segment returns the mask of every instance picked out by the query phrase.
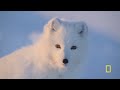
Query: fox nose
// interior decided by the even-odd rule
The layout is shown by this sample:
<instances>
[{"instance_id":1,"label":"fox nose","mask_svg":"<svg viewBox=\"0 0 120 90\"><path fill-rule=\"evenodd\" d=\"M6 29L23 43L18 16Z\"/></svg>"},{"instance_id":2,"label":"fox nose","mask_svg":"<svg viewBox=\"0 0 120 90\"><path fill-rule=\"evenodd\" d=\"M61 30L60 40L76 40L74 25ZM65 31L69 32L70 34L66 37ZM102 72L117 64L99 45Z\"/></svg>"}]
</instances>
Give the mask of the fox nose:
<instances>
[{"instance_id":1,"label":"fox nose","mask_svg":"<svg viewBox=\"0 0 120 90\"><path fill-rule=\"evenodd\" d=\"M63 63L66 64L68 63L68 59L63 59Z\"/></svg>"}]
</instances>

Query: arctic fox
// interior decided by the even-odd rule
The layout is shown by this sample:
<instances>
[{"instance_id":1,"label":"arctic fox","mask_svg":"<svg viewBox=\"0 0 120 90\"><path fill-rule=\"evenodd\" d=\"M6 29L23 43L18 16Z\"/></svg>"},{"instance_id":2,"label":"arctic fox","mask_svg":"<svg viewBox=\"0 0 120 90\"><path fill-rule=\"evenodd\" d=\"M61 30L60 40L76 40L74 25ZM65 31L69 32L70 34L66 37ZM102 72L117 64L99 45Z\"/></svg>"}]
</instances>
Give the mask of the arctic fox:
<instances>
[{"instance_id":1,"label":"arctic fox","mask_svg":"<svg viewBox=\"0 0 120 90\"><path fill-rule=\"evenodd\" d=\"M44 26L44 30L39 39L35 43L31 45L18 50L9 55L6 56L0 59L0 78L11 79L60 79L75 78L75 76L73 74L75 70L81 63L83 61L86 54L87 48L87 35L88 29L87 25L83 22L71 22L59 19L60 18L53 18Z\"/></svg>"}]
</instances>

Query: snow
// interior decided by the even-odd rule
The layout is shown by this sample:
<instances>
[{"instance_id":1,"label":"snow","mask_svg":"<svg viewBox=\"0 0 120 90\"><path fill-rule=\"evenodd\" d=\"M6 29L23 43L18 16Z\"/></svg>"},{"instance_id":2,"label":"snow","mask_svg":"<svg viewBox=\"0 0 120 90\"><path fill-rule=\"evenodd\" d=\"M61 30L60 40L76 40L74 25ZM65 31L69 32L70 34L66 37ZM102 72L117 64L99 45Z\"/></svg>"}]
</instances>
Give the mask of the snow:
<instances>
[{"instance_id":1,"label":"snow","mask_svg":"<svg viewBox=\"0 0 120 90\"><path fill-rule=\"evenodd\" d=\"M2 33L0 31L0 40L2 40Z\"/></svg>"},{"instance_id":2,"label":"snow","mask_svg":"<svg viewBox=\"0 0 120 90\"><path fill-rule=\"evenodd\" d=\"M26 46L34 42L42 31L43 26L47 21L53 17L61 17L65 19L76 21L84 21L88 24L89 30L88 39L89 39L88 43L89 47L88 55L86 63L84 63L82 67L82 71L77 73L76 75L77 75L81 78L120 78L120 74L119 70L120 66L120 28L120 12L118 11L70 11L44 11L24 12L20 12L16 11L16 12L9 11L2 12L1 10L0 15L0 57L3 57L10 54L10 53L15 51L22 47ZM105 66L106 64L110 64L112 67L112 72L110 73L106 73L105 70Z\"/></svg>"}]
</instances>

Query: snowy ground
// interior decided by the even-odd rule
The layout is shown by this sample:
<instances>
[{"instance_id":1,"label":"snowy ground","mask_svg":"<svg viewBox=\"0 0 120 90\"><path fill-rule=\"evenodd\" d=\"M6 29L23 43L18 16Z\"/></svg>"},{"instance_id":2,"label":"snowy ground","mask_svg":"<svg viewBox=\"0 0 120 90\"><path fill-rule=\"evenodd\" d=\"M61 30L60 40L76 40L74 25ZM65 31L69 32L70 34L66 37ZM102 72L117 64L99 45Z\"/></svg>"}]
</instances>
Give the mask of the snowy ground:
<instances>
[{"instance_id":1,"label":"snowy ground","mask_svg":"<svg viewBox=\"0 0 120 90\"><path fill-rule=\"evenodd\" d=\"M31 12L9 12L5 11L5 12L0 11L0 58L3 57L20 48L28 45L32 43L37 37L42 31L43 26L47 21L53 17L58 17L68 19L75 21L84 21L88 24L89 30L89 42L88 59L86 64L83 65L82 70L81 72L77 74L81 78L120 78L120 31L120 12L112 11L114 12L107 11L101 12L103 11L88 11L90 12L80 11L75 12L69 11L52 11L54 12L49 11ZM111 64L112 68L112 72L110 73L106 73L105 70L105 65L107 64Z\"/></svg>"}]
</instances>

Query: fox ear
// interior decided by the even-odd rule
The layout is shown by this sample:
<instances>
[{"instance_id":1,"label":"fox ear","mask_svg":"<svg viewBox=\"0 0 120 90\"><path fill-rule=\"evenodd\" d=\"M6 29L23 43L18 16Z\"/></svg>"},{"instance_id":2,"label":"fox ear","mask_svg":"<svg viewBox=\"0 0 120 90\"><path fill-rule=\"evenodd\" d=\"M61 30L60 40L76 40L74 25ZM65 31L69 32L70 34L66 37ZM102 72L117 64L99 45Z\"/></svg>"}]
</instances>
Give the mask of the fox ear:
<instances>
[{"instance_id":1,"label":"fox ear","mask_svg":"<svg viewBox=\"0 0 120 90\"><path fill-rule=\"evenodd\" d=\"M77 31L81 36L87 33L88 31L88 27L86 23L84 22L78 22L76 25Z\"/></svg>"},{"instance_id":2,"label":"fox ear","mask_svg":"<svg viewBox=\"0 0 120 90\"><path fill-rule=\"evenodd\" d=\"M48 24L49 24L49 28L54 31L56 31L60 28L61 24L61 20L57 18L54 18L50 20Z\"/></svg>"}]
</instances>

